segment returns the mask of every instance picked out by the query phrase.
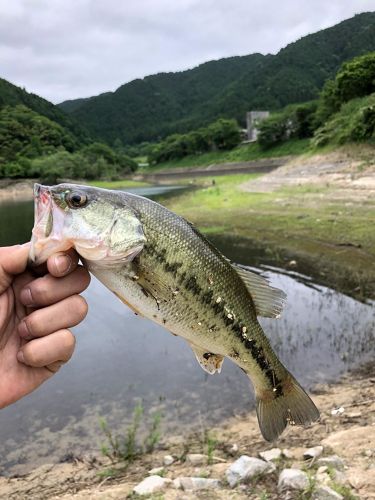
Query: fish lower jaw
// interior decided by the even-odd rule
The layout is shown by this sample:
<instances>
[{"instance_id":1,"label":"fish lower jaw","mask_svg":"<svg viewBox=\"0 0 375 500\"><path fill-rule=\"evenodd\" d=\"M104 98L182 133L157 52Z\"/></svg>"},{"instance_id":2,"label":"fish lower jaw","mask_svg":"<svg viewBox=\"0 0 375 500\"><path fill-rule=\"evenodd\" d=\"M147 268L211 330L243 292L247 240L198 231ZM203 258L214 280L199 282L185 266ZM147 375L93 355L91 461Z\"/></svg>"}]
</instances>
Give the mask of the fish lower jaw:
<instances>
[{"instance_id":1,"label":"fish lower jaw","mask_svg":"<svg viewBox=\"0 0 375 500\"><path fill-rule=\"evenodd\" d=\"M39 238L37 239L33 236L31 240L31 245L29 255L29 259L34 265L38 265L46 262L49 257L57 252L61 252L66 251L73 247L72 243L68 241L61 241L57 239L56 240L49 238Z\"/></svg>"}]
</instances>

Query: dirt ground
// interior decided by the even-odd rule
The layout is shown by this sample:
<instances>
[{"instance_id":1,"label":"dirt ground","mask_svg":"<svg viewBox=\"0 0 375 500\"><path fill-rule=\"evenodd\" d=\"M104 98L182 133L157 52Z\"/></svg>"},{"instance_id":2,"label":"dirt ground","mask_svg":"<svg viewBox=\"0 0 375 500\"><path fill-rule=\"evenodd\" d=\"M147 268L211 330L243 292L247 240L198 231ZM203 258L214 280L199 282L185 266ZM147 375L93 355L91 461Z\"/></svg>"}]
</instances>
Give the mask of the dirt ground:
<instances>
[{"instance_id":1,"label":"dirt ground","mask_svg":"<svg viewBox=\"0 0 375 500\"><path fill-rule=\"evenodd\" d=\"M285 165L262 177L242 185L242 189L248 192L271 192L283 187L290 187L312 185L331 188L330 193L331 200L341 200L362 201L369 197L375 196L375 157L370 157L365 160L356 158L342 152L320 155L315 155L311 157L299 157L290 161Z\"/></svg>"},{"instance_id":2,"label":"dirt ground","mask_svg":"<svg viewBox=\"0 0 375 500\"><path fill-rule=\"evenodd\" d=\"M172 479L185 476L216 478L223 481L223 486L219 489L206 492L191 492L168 488L162 495L154 498L169 500L203 498L207 499L284 498L277 493L277 475L256 479L253 483L230 489L223 480L225 471L236 458L244 454L257 457L259 452L276 447L289 450L289 456L277 467L295 467L307 470L314 465L303 460L304 449L319 445L324 447L324 455L336 454L345 461L345 485L352 494L343 498L375 499L375 367L373 365L343 377L339 383L319 385L315 389L312 396L321 413L320 421L305 429L289 428L277 443L267 444L260 436L255 413L237 416L211 431L217 438L213 464L198 467L190 465L184 460L186 453L205 453L205 447L199 434L171 438L151 454L144 455L126 468L121 464L111 464L102 457L78 457L67 463L45 465L22 477L0 478L0 499L26 499L35 500L53 499L76 500L105 499L123 499L130 495L134 486L147 476L150 469L163 465L163 457L170 454L175 458L174 463L164 468L165 477Z\"/></svg>"}]
</instances>

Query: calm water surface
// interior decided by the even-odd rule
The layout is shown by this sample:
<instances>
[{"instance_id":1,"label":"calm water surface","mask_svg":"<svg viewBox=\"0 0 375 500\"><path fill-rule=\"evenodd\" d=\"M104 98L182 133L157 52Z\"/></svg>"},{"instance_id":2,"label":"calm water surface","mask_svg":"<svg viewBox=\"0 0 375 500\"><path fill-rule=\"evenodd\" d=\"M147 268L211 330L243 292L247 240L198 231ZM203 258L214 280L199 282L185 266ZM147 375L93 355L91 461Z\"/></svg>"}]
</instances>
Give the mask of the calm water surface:
<instances>
[{"instance_id":1,"label":"calm water surface","mask_svg":"<svg viewBox=\"0 0 375 500\"><path fill-rule=\"evenodd\" d=\"M229 416L253 408L254 400L247 378L234 364L225 359L221 375L209 376L200 368L190 348L184 341L151 322L136 316L94 278L85 296L89 304L89 314L84 323L74 329L77 339L77 349L70 363L36 392L0 412L0 474L23 472L39 464L65 459L71 455L97 451L101 440L98 422L99 416L105 417L113 429L120 431L125 427L137 402L141 400L147 413L162 411L165 433L186 431L186 427L208 426ZM319 382L335 379L346 370L374 358L374 303L365 304L315 283L309 277L285 272L266 256L227 238L215 237L213 241L229 258L242 264L261 268L275 286L282 288L288 294L288 302L281 318L277 320L262 319L262 324L279 356L296 377L307 387ZM0 204L0 245L28 241L33 221L33 204L29 202L13 203ZM160 194L160 190L146 193L137 188L138 194L152 195Z\"/></svg>"}]
</instances>

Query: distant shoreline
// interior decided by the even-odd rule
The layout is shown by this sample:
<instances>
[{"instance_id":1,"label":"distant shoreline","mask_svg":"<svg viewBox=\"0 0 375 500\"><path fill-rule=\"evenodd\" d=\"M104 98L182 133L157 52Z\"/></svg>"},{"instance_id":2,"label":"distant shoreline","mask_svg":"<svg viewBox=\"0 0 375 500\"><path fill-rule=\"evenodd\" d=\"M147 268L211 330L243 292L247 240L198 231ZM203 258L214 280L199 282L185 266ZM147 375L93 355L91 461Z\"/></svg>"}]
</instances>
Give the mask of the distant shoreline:
<instances>
[{"instance_id":1,"label":"distant shoreline","mask_svg":"<svg viewBox=\"0 0 375 500\"><path fill-rule=\"evenodd\" d=\"M34 180L21 180L13 181L7 180L5 181L0 181L0 202L7 201L21 201L32 200L33 196L33 188Z\"/></svg>"}]
</instances>

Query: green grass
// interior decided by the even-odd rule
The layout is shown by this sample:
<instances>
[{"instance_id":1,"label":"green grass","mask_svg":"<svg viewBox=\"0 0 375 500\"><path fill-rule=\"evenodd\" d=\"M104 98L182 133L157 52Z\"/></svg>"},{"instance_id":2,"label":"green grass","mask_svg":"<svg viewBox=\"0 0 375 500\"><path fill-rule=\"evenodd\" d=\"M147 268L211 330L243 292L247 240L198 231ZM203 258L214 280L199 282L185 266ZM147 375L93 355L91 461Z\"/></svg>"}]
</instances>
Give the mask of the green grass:
<instances>
[{"instance_id":1,"label":"green grass","mask_svg":"<svg viewBox=\"0 0 375 500\"><path fill-rule=\"evenodd\" d=\"M375 223L375 205L374 200L369 199L347 204L346 200L338 201L332 196L334 187L320 187L308 185L281 188L276 191L260 193L246 191L243 187L244 183L253 181L255 176L248 174L220 176L215 178L215 185L206 185L200 189L191 190L172 198L166 199L164 203L171 209L191 221L207 234L227 234L247 238L258 242L266 247L277 248L296 258L306 259L322 272L335 270L338 274L332 278L332 286L337 280L337 286L350 289L360 287L360 293L366 295L371 287L371 279L375 279L375 274L369 270L374 269L375 249L375 232L368 229Z\"/></svg>"},{"instance_id":2,"label":"green grass","mask_svg":"<svg viewBox=\"0 0 375 500\"><path fill-rule=\"evenodd\" d=\"M108 181L95 180L93 181L86 181L87 185L108 189L115 189L131 187L137 187L148 186L151 184L144 182L140 181L136 181L128 179L122 179L124 180Z\"/></svg>"},{"instance_id":3,"label":"green grass","mask_svg":"<svg viewBox=\"0 0 375 500\"><path fill-rule=\"evenodd\" d=\"M214 152L205 153L200 155L194 155L185 157L179 160L174 160L161 163L155 166L151 166L144 169L144 171L157 171L171 168L190 167L205 166L213 164L250 161L255 160L293 155L297 155L305 153L309 148L309 139L302 139L300 140L290 140L267 150L262 150L257 143L241 145L230 151Z\"/></svg>"}]
</instances>

